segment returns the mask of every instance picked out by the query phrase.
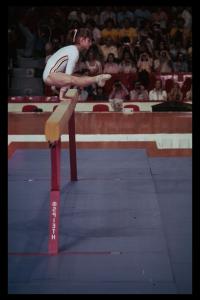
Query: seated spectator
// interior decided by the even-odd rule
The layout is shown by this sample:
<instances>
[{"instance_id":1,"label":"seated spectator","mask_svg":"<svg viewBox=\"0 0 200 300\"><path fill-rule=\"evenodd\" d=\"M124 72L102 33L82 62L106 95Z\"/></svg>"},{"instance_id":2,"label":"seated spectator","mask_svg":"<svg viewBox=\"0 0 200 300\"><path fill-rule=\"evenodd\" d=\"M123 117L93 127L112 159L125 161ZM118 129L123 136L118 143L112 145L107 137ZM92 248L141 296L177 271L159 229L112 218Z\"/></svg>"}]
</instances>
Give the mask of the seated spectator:
<instances>
[{"instance_id":1,"label":"seated spectator","mask_svg":"<svg viewBox=\"0 0 200 300\"><path fill-rule=\"evenodd\" d=\"M167 27L168 16L164 9L160 7L158 7L156 11L152 13L152 16L153 22L156 22L160 24L160 28L162 29L166 29Z\"/></svg>"},{"instance_id":2,"label":"seated spectator","mask_svg":"<svg viewBox=\"0 0 200 300\"><path fill-rule=\"evenodd\" d=\"M121 99L126 99L128 97L129 93L127 89L123 84L121 81L117 80L116 79L113 85L112 90L109 96L109 99L116 99L114 98Z\"/></svg>"},{"instance_id":3,"label":"seated spectator","mask_svg":"<svg viewBox=\"0 0 200 300\"><path fill-rule=\"evenodd\" d=\"M100 14L100 26L102 26L103 27L105 23L106 20L108 19L112 19L114 23L115 26L116 22L116 15L114 11L113 10L112 6L107 6Z\"/></svg>"},{"instance_id":4,"label":"seated spectator","mask_svg":"<svg viewBox=\"0 0 200 300\"><path fill-rule=\"evenodd\" d=\"M94 50L93 52L90 48L86 56L85 67L86 65L86 67L89 71L89 76L94 76L102 73L102 67L101 62L96 59L96 54L95 56Z\"/></svg>"},{"instance_id":5,"label":"seated spectator","mask_svg":"<svg viewBox=\"0 0 200 300\"><path fill-rule=\"evenodd\" d=\"M190 90L186 92L186 95L184 100L187 101L192 101L192 84Z\"/></svg>"},{"instance_id":6,"label":"seated spectator","mask_svg":"<svg viewBox=\"0 0 200 300\"><path fill-rule=\"evenodd\" d=\"M90 85L84 87L84 90L87 91L88 95L88 99L93 98L93 93L96 88L96 84L94 83ZM88 69L84 69L82 72L82 76L90 76L89 73L90 75L90 71Z\"/></svg>"},{"instance_id":7,"label":"seated spectator","mask_svg":"<svg viewBox=\"0 0 200 300\"><path fill-rule=\"evenodd\" d=\"M118 34L118 29L114 28L115 25L113 20L112 19L108 19L105 21L105 25L102 31L101 30L101 35L102 39L107 39L105 38L111 37L114 43L117 43L118 42L118 38L119 32Z\"/></svg>"},{"instance_id":8,"label":"seated spectator","mask_svg":"<svg viewBox=\"0 0 200 300\"><path fill-rule=\"evenodd\" d=\"M158 60L157 59L154 65L154 70L158 73L164 74L169 73L173 72L172 71L172 63L171 58L168 52L168 51L163 50L162 52L161 50Z\"/></svg>"},{"instance_id":9,"label":"seated spectator","mask_svg":"<svg viewBox=\"0 0 200 300\"><path fill-rule=\"evenodd\" d=\"M110 53L113 53L116 59L118 58L118 50L111 37L106 38L108 39L104 39L104 44L99 46L100 51L101 51L104 58L104 62L106 62L108 57L109 52Z\"/></svg>"},{"instance_id":10,"label":"seated spectator","mask_svg":"<svg viewBox=\"0 0 200 300\"><path fill-rule=\"evenodd\" d=\"M187 50L183 45L183 43L182 43L178 41L178 42L175 43L176 48L177 52L178 53L182 53L183 55L187 55Z\"/></svg>"},{"instance_id":11,"label":"seated spectator","mask_svg":"<svg viewBox=\"0 0 200 300\"><path fill-rule=\"evenodd\" d=\"M138 78L141 83L146 87L149 85L149 74L151 73L152 69L152 58L145 52L146 53L142 53L139 58L137 63L138 71Z\"/></svg>"},{"instance_id":12,"label":"seated spectator","mask_svg":"<svg viewBox=\"0 0 200 300\"><path fill-rule=\"evenodd\" d=\"M184 20L184 38L185 38L184 42L185 44L188 37L189 39L192 35L192 20L191 7L187 7L182 11L181 16Z\"/></svg>"},{"instance_id":13,"label":"seated spectator","mask_svg":"<svg viewBox=\"0 0 200 300\"><path fill-rule=\"evenodd\" d=\"M128 37L124 37L123 39L122 37L120 44L118 48L118 57L120 61L123 57L124 52L125 50L130 52L133 58L134 56L134 49L133 51L134 45L130 43L130 38Z\"/></svg>"},{"instance_id":14,"label":"seated spectator","mask_svg":"<svg viewBox=\"0 0 200 300\"><path fill-rule=\"evenodd\" d=\"M147 54L149 53L144 52L146 53L142 53L139 58L137 63L138 71L139 72L144 71L144 70L149 73L151 73L152 67L152 58Z\"/></svg>"},{"instance_id":15,"label":"seated spectator","mask_svg":"<svg viewBox=\"0 0 200 300\"><path fill-rule=\"evenodd\" d=\"M92 31L93 39L95 43L99 43L101 39L101 31L96 25L95 21L92 19L88 19L86 22L86 27L90 29Z\"/></svg>"},{"instance_id":16,"label":"seated spectator","mask_svg":"<svg viewBox=\"0 0 200 300\"><path fill-rule=\"evenodd\" d=\"M163 37L163 33L160 27L160 24L158 23L154 23L152 24L151 37L152 41L153 39L154 49L159 49L160 51L159 47L160 49L160 42L162 41Z\"/></svg>"},{"instance_id":17,"label":"seated spectator","mask_svg":"<svg viewBox=\"0 0 200 300\"><path fill-rule=\"evenodd\" d=\"M174 43L171 43L169 46L170 50L169 48L169 54L173 62L174 60L175 62L177 55L177 49Z\"/></svg>"},{"instance_id":18,"label":"seated spectator","mask_svg":"<svg viewBox=\"0 0 200 300\"><path fill-rule=\"evenodd\" d=\"M185 7L182 12L181 15L181 16L184 20L185 21L184 24L184 28L188 30L191 30L192 28L192 20L191 7Z\"/></svg>"},{"instance_id":19,"label":"seated spectator","mask_svg":"<svg viewBox=\"0 0 200 300\"><path fill-rule=\"evenodd\" d=\"M96 84L96 88L93 92L93 100L102 101L107 101L108 96L105 94L103 87L101 87L97 85Z\"/></svg>"},{"instance_id":20,"label":"seated spectator","mask_svg":"<svg viewBox=\"0 0 200 300\"><path fill-rule=\"evenodd\" d=\"M100 61L103 68L104 62L104 57L102 52L100 48L98 43L92 43L92 45L91 45L89 50L93 51L95 54L96 60Z\"/></svg>"},{"instance_id":21,"label":"seated spectator","mask_svg":"<svg viewBox=\"0 0 200 300\"><path fill-rule=\"evenodd\" d=\"M129 10L127 6L121 6L118 12L117 13L117 22L120 28L122 28L124 23L124 21L127 17L130 20L131 24L133 23L135 18L134 14L135 13L130 10Z\"/></svg>"},{"instance_id":22,"label":"seated spectator","mask_svg":"<svg viewBox=\"0 0 200 300\"><path fill-rule=\"evenodd\" d=\"M94 6L90 6L87 12L86 21L87 22L89 20L93 20L97 26L99 30L99 21L100 17L98 11L98 7ZM86 26L87 28L87 23Z\"/></svg>"},{"instance_id":23,"label":"seated spectator","mask_svg":"<svg viewBox=\"0 0 200 300\"><path fill-rule=\"evenodd\" d=\"M122 60L121 61L119 65L120 69L120 72L128 74L126 73L136 73L137 71L136 63L135 63L131 54L129 50L125 50L123 54Z\"/></svg>"},{"instance_id":24,"label":"seated spectator","mask_svg":"<svg viewBox=\"0 0 200 300\"><path fill-rule=\"evenodd\" d=\"M135 12L134 15L135 13L136 24L137 28L139 28L141 24L141 22L143 22L145 20L151 20L152 16L151 18L151 14L150 11L146 8L148 7L142 6L137 8L136 8Z\"/></svg>"},{"instance_id":25,"label":"seated spectator","mask_svg":"<svg viewBox=\"0 0 200 300\"><path fill-rule=\"evenodd\" d=\"M182 101L183 95L182 93L179 85L178 82L174 82L173 86L169 93L168 94L168 101Z\"/></svg>"},{"instance_id":26,"label":"seated spectator","mask_svg":"<svg viewBox=\"0 0 200 300\"><path fill-rule=\"evenodd\" d=\"M129 96L130 101L141 100L149 100L149 97L148 92L140 82L136 82L135 85L135 89L131 90L130 93L130 98Z\"/></svg>"},{"instance_id":27,"label":"seated spectator","mask_svg":"<svg viewBox=\"0 0 200 300\"><path fill-rule=\"evenodd\" d=\"M146 52L152 55L153 54L154 44L153 40L152 40L148 34L143 32L144 33L140 34L139 38L140 48L141 52Z\"/></svg>"},{"instance_id":28,"label":"seated spectator","mask_svg":"<svg viewBox=\"0 0 200 300\"><path fill-rule=\"evenodd\" d=\"M121 99L114 98L116 99L109 99L109 101L111 105L111 106L115 112L122 112L123 110L123 100Z\"/></svg>"},{"instance_id":29,"label":"seated spectator","mask_svg":"<svg viewBox=\"0 0 200 300\"><path fill-rule=\"evenodd\" d=\"M177 57L173 64L174 72L178 73L181 72L188 72L188 65L187 61L185 57L186 56L181 53L179 53L178 52Z\"/></svg>"},{"instance_id":30,"label":"seated spectator","mask_svg":"<svg viewBox=\"0 0 200 300\"><path fill-rule=\"evenodd\" d=\"M128 18L127 17L124 21L123 28L122 27L119 31L119 39L121 39L128 36L130 40L131 43L135 42L137 38L138 34L137 35L137 30L133 27L132 27Z\"/></svg>"},{"instance_id":31,"label":"seated spectator","mask_svg":"<svg viewBox=\"0 0 200 300\"><path fill-rule=\"evenodd\" d=\"M79 87L78 89L79 93L78 97L78 101L83 102L81 101L86 101L88 98L88 93L86 88L84 87Z\"/></svg>"},{"instance_id":32,"label":"seated spectator","mask_svg":"<svg viewBox=\"0 0 200 300\"><path fill-rule=\"evenodd\" d=\"M166 91L162 88L162 84L161 80L156 80L155 84L155 88L149 92L149 100L152 101L150 100L157 101L155 100L160 101L166 101L167 99L167 95Z\"/></svg>"},{"instance_id":33,"label":"seated spectator","mask_svg":"<svg viewBox=\"0 0 200 300\"><path fill-rule=\"evenodd\" d=\"M75 10L73 10L70 12L69 13L67 17L68 21L70 20L73 21L78 21L80 23L85 23L86 19L86 15L83 11L83 9L79 6L75 7Z\"/></svg>"},{"instance_id":34,"label":"seated spectator","mask_svg":"<svg viewBox=\"0 0 200 300\"><path fill-rule=\"evenodd\" d=\"M185 45L187 38L191 37L191 30L189 30L186 28L185 27L185 20L181 17L179 17L177 21L177 27L172 29L170 33L172 41L174 41L176 43L178 42L184 45Z\"/></svg>"},{"instance_id":35,"label":"seated spectator","mask_svg":"<svg viewBox=\"0 0 200 300\"><path fill-rule=\"evenodd\" d=\"M113 53L109 53L108 56L107 60L104 66L103 73L108 74L115 74L119 73L120 68L119 67L118 63L116 63L116 61L115 57Z\"/></svg>"},{"instance_id":36,"label":"seated spectator","mask_svg":"<svg viewBox=\"0 0 200 300\"><path fill-rule=\"evenodd\" d=\"M159 68L160 64L159 58L160 56L159 50L156 49L153 54L152 61L153 59L153 71L154 71L158 73L160 72L156 70Z\"/></svg>"},{"instance_id":37,"label":"seated spectator","mask_svg":"<svg viewBox=\"0 0 200 300\"><path fill-rule=\"evenodd\" d=\"M84 57L83 53L80 53L78 61L75 66L74 73L79 74L81 74L85 72L86 69L87 71L87 68L85 62L85 55ZM89 70L88 73L89 75Z\"/></svg>"}]
</instances>

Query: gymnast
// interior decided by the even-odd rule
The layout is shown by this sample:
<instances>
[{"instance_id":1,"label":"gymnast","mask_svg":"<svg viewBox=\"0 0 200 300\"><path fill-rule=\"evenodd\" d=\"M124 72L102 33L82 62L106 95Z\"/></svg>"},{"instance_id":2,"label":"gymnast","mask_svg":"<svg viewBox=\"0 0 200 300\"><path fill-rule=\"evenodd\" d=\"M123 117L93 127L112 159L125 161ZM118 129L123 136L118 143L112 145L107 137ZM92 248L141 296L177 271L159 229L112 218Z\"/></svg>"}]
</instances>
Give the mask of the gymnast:
<instances>
[{"instance_id":1,"label":"gymnast","mask_svg":"<svg viewBox=\"0 0 200 300\"><path fill-rule=\"evenodd\" d=\"M51 56L48 60L44 69L43 76L43 80L45 84L51 86L55 89L56 88L60 88L60 98L62 98L67 90L71 85L83 87L96 83L101 87L105 85L106 80L111 78L111 74L102 74L95 76L80 76L82 77L72 75L76 64L79 58L79 52L89 49L92 43L92 34L90 30L86 28L82 28L78 29L74 29L73 34L73 45L66 46L61 48Z\"/></svg>"}]
</instances>

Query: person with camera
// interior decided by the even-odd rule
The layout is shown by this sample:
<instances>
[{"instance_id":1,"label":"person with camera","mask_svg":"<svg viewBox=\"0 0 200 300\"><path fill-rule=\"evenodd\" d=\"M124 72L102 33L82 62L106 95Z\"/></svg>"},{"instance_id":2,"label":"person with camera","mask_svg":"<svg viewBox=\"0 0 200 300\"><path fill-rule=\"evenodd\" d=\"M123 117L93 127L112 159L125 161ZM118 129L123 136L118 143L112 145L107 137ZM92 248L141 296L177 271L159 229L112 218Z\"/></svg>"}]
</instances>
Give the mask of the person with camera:
<instances>
[{"instance_id":1,"label":"person with camera","mask_svg":"<svg viewBox=\"0 0 200 300\"><path fill-rule=\"evenodd\" d=\"M126 99L128 97L129 93L127 89L124 85L120 80L115 80L111 93L109 95L109 99L116 99L114 98L121 99Z\"/></svg>"},{"instance_id":2,"label":"person with camera","mask_svg":"<svg viewBox=\"0 0 200 300\"><path fill-rule=\"evenodd\" d=\"M189 91L188 89L187 93L186 91L186 97L185 95L184 101L192 101L192 84Z\"/></svg>"},{"instance_id":3,"label":"person with camera","mask_svg":"<svg viewBox=\"0 0 200 300\"><path fill-rule=\"evenodd\" d=\"M131 53L132 57L134 57L134 48L132 43L131 45L130 38L127 36L126 36L122 38L119 45L118 50L118 56L119 60L122 60L123 58L124 52L128 51L129 52Z\"/></svg>"},{"instance_id":4,"label":"person with camera","mask_svg":"<svg viewBox=\"0 0 200 300\"><path fill-rule=\"evenodd\" d=\"M144 71L149 72L147 73L151 73L152 67L152 58L147 54L149 53L145 52L141 54L137 63L138 70L139 72Z\"/></svg>"},{"instance_id":5,"label":"person with camera","mask_svg":"<svg viewBox=\"0 0 200 300\"><path fill-rule=\"evenodd\" d=\"M138 78L141 83L146 87L148 86L149 82L149 74L151 73L152 69L152 59L147 52L142 52L137 63L138 71Z\"/></svg>"},{"instance_id":6,"label":"person with camera","mask_svg":"<svg viewBox=\"0 0 200 300\"><path fill-rule=\"evenodd\" d=\"M129 96L130 101L142 100L146 101L150 99L149 98L148 92L145 88L140 82L136 82L135 84L135 88L134 89L130 91L130 98Z\"/></svg>"},{"instance_id":7,"label":"person with camera","mask_svg":"<svg viewBox=\"0 0 200 300\"><path fill-rule=\"evenodd\" d=\"M168 94L168 100L171 101L182 101L183 99L183 92L182 94L181 89L178 83L179 82L175 82L174 81L173 86L169 93Z\"/></svg>"}]
</instances>

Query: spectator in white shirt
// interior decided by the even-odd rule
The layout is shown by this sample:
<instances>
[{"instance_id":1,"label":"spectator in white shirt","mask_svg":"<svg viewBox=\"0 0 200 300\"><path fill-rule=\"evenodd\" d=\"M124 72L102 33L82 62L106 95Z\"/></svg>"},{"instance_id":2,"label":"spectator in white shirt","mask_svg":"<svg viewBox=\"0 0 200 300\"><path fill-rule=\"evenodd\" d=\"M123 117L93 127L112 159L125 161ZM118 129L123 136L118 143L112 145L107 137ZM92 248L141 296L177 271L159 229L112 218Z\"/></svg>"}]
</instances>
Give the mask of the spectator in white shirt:
<instances>
[{"instance_id":1,"label":"spectator in white shirt","mask_svg":"<svg viewBox=\"0 0 200 300\"><path fill-rule=\"evenodd\" d=\"M157 101L155 100L162 101L167 101L167 93L166 91L162 89L162 82L160 80L156 80L155 84L155 88L149 92L149 100L152 101L150 100Z\"/></svg>"}]
</instances>

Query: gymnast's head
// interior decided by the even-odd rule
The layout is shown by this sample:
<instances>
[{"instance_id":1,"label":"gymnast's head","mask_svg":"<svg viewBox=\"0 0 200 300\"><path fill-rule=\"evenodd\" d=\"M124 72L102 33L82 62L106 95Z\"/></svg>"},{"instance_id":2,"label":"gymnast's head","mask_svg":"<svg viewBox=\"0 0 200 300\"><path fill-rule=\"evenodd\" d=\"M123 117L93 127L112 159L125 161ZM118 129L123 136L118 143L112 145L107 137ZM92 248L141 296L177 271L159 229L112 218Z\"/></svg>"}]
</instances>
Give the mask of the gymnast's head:
<instances>
[{"instance_id":1,"label":"gymnast's head","mask_svg":"<svg viewBox=\"0 0 200 300\"><path fill-rule=\"evenodd\" d=\"M74 29L72 32L72 42L77 46L79 50L88 50L92 44L92 33L90 29L86 28L80 28L78 29Z\"/></svg>"}]
</instances>

